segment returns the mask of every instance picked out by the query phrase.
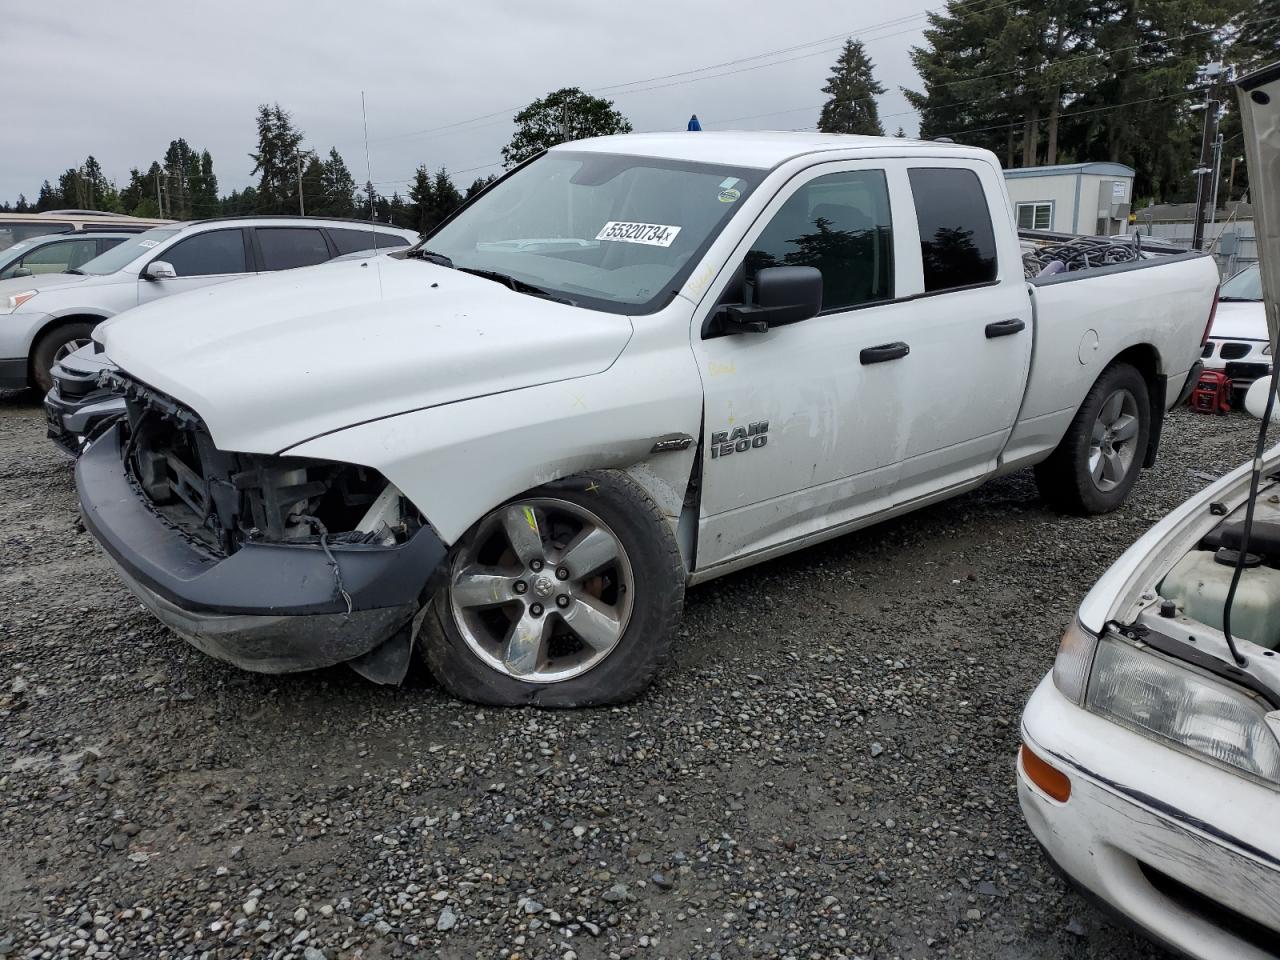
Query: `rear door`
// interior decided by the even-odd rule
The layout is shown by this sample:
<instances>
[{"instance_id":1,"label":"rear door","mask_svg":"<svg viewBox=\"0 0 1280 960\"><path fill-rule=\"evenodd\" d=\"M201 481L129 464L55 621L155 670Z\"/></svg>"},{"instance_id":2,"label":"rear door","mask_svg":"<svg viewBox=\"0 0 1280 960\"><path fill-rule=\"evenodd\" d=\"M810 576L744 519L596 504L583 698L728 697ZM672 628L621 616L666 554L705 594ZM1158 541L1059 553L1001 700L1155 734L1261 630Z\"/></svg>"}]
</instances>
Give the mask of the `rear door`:
<instances>
[{"instance_id":1,"label":"rear door","mask_svg":"<svg viewBox=\"0 0 1280 960\"><path fill-rule=\"evenodd\" d=\"M994 468L1015 421L1023 398L1031 357L1033 311L1002 180L994 167L976 160L910 160L906 164L912 211L898 219L899 230L913 234L910 261L901 265L917 293L911 305L910 354L911 381L902 415L907 428L896 503L903 504L986 476Z\"/></svg>"},{"instance_id":2,"label":"rear door","mask_svg":"<svg viewBox=\"0 0 1280 960\"><path fill-rule=\"evenodd\" d=\"M149 262L162 261L170 264L178 275L172 279L152 280L145 277L145 265L139 281L139 303L145 303L166 296L242 277L253 272L253 261L247 238L248 230L239 226L204 231L183 238L164 248Z\"/></svg>"}]
</instances>

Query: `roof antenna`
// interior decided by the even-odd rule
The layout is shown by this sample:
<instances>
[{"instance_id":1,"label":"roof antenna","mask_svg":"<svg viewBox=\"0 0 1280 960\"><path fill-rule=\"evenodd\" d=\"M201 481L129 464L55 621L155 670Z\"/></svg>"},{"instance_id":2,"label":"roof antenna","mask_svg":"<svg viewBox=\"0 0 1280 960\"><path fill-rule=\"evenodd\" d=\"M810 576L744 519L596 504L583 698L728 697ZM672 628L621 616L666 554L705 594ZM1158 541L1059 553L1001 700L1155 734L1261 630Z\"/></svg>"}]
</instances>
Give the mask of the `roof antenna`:
<instances>
[{"instance_id":1,"label":"roof antenna","mask_svg":"<svg viewBox=\"0 0 1280 960\"><path fill-rule=\"evenodd\" d=\"M374 200L374 195L367 129L367 114L364 91L362 89L361 93L363 130L367 177L369 206L371 227L376 224ZM375 253L378 248L378 236L376 228L372 230Z\"/></svg>"}]
</instances>

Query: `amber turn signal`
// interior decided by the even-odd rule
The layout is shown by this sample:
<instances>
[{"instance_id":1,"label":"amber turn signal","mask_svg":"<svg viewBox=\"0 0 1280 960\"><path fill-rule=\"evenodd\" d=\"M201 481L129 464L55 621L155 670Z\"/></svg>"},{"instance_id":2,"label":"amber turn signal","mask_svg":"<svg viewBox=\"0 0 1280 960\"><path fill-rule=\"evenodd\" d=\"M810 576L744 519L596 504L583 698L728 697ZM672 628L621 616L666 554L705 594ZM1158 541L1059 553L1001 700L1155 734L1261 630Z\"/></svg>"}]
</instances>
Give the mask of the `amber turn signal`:
<instances>
[{"instance_id":1,"label":"amber turn signal","mask_svg":"<svg viewBox=\"0 0 1280 960\"><path fill-rule=\"evenodd\" d=\"M1020 759L1023 771L1031 782L1043 792L1056 801L1065 803L1070 798L1071 784L1067 776L1042 759L1024 744L1020 747Z\"/></svg>"}]
</instances>

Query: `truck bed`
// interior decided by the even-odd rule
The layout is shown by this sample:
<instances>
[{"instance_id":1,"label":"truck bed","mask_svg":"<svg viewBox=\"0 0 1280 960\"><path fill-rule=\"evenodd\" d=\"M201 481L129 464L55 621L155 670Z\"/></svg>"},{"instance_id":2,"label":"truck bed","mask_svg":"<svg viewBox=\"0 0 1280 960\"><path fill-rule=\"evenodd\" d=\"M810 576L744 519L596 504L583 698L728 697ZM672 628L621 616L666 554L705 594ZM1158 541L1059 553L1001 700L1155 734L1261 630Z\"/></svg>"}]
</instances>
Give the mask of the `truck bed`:
<instances>
[{"instance_id":1,"label":"truck bed","mask_svg":"<svg viewBox=\"0 0 1280 960\"><path fill-rule=\"evenodd\" d=\"M1149 249L1129 261L1102 264L1028 279L1028 290L1035 311L1031 368L1019 416L1002 458L1001 469L1008 470L1041 459L1059 443L1083 397L1105 367L1121 357L1147 374L1155 389L1151 401L1157 415L1173 404L1201 352L1204 334L1214 306L1218 280L1216 264L1208 253Z\"/></svg>"}]
</instances>

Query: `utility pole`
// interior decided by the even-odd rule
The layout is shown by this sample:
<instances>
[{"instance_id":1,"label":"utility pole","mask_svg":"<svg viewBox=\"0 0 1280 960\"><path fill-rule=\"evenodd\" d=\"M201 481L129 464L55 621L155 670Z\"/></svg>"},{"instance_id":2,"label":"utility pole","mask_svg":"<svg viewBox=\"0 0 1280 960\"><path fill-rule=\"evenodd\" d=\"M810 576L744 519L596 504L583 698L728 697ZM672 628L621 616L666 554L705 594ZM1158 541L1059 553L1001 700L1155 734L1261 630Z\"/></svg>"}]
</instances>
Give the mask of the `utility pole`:
<instances>
[{"instance_id":1,"label":"utility pole","mask_svg":"<svg viewBox=\"0 0 1280 960\"><path fill-rule=\"evenodd\" d=\"M1193 172L1197 177L1197 192L1192 247L1198 250L1203 248L1206 207L1211 195L1210 185L1207 179L1213 172L1211 157L1212 138L1216 136L1218 116L1221 103L1212 97L1218 84L1225 72L1223 65L1217 61L1202 67L1199 71L1206 81L1205 103L1192 109L1203 109L1205 113L1199 166Z\"/></svg>"},{"instance_id":2,"label":"utility pole","mask_svg":"<svg viewBox=\"0 0 1280 960\"><path fill-rule=\"evenodd\" d=\"M1221 168L1223 144L1223 136L1219 131L1215 140L1213 154L1213 179L1209 218L1209 226L1211 231L1216 222L1216 214L1218 207L1218 197Z\"/></svg>"},{"instance_id":3,"label":"utility pole","mask_svg":"<svg viewBox=\"0 0 1280 960\"><path fill-rule=\"evenodd\" d=\"M159 170L157 169L155 177L157 204L159 212L158 217L163 218L164 216L164 209L161 191Z\"/></svg>"},{"instance_id":4,"label":"utility pole","mask_svg":"<svg viewBox=\"0 0 1280 960\"><path fill-rule=\"evenodd\" d=\"M298 180L299 202L299 216L305 216L305 209L303 193L303 170L301 153L297 152L297 159Z\"/></svg>"}]
</instances>

